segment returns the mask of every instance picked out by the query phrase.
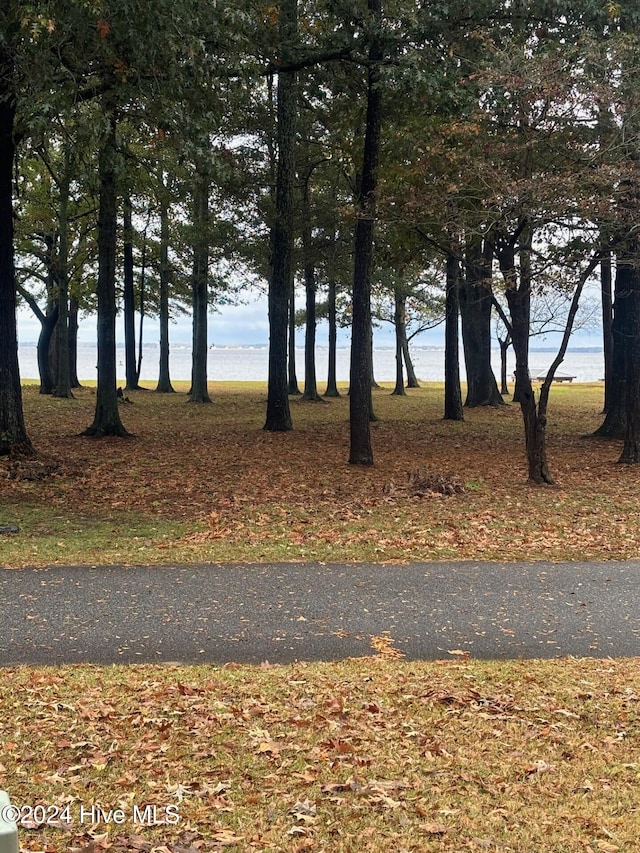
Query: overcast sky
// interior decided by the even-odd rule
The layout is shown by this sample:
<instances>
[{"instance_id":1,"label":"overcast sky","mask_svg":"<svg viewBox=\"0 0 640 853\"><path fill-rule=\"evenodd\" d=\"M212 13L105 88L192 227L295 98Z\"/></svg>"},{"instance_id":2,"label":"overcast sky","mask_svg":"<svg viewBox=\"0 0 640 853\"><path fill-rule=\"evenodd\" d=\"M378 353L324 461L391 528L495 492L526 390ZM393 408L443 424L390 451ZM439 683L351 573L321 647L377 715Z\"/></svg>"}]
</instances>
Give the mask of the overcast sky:
<instances>
[{"instance_id":1,"label":"overcast sky","mask_svg":"<svg viewBox=\"0 0 640 853\"><path fill-rule=\"evenodd\" d=\"M208 337L210 345L226 346L241 345L264 345L269 341L267 303L265 298L260 298L246 305L224 306L218 311L210 311ZM20 343L36 343L41 325L29 308L22 306L18 313L18 330ZM187 344L191 342L191 318L185 314L170 324L170 342ZM578 331L572 339L572 346L602 347L601 331L595 330L590 332ZM444 346L444 324L440 326L416 338L413 343L422 346ZM374 331L374 342L377 347L394 347L393 329L391 323L383 323ZM88 316L80 319L79 338L80 342L94 342L96 337L96 316ZM157 319L145 318L143 338L146 343L155 343L158 339L158 328ZM558 336L554 335L544 339L538 338L534 340L533 347L554 346L558 344ZM318 324L318 345L327 345L327 322ZM349 345L350 337L348 330L340 329L339 334L339 346ZM118 319L118 343L124 343L121 314ZM304 333L300 329L297 342L302 346L304 341Z\"/></svg>"}]
</instances>

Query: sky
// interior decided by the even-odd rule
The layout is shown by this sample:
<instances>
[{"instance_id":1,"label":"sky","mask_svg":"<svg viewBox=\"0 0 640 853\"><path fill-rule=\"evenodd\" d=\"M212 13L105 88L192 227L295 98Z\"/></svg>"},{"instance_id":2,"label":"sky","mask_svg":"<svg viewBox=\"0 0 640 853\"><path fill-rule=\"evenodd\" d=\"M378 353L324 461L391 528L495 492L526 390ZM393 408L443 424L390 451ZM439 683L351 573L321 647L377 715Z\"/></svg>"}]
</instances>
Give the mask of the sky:
<instances>
[{"instance_id":1,"label":"sky","mask_svg":"<svg viewBox=\"0 0 640 853\"><path fill-rule=\"evenodd\" d=\"M267 299L262 297L247 304L222 306L218 311L209 310L208 339L210 345L225 346L241 345L246 346L267 344L269 337ZM18 313L18 329L20 343L36 343L40 329L40 323L28 307L22 307ZM171 323L169 331L170 342L190 345L192 337L191 320L189 316L181 316ZM85 317L80 319L79 342L94 342L96 334L96 317ZM143 329L143 340L148 343L157 342L159 335L157 319L145 318ZM377 346L394 346L392 325L385 323L375 334ZM440 346L443 334L437 331L434 335L422 338L422 345ZM318 344L327 344L328 326L326 322L318 323ZM350 338L348 330L339 330L339 345L348 345ZM119 316L117 330L118 342L124 341L121 315ZM296 336L300 345L304 344L304 333L301 329Z\"/></svg>"},{"instance_id":2,"label":"sky","mask_svg":"<svg viewBox=\"0 0 640 853\"><path fill-rule=\"evenodd\" d=\"M218 311L210 311L208 329L209 345L224 346L240 346L265 345L269 337L267 303L266 298L260 297L247 304L222 306ZM18 313L18 327L19 341L24 344L36 342L40 331L40 324L29 308L22 306ZM192 333L190 316L183 315L171 323L169 333L171 343L190 344ZM602 347L601 330L579 331L572 338L572 347ZM421 346L444 346L444 324L436 328L417 337L413 343ZM378 347L395 347L393 328L390 323L384 323L374 331L374 345ZM81 317L79 329L79 342L94 342L96 337L96 316ZM144 343L156 343L159 336L157 319L145 318L143 335ZM537 338L532 347L558 346L559 336L550 334L546 339ZM318 324L317 342L321 346L326 345L328 329L326 321ZM338 346L348 346L350 339L349 330L340 329L338 335ZM123 344L124 338L121 315L119 316L117 330L118 342ZM296 341L301 347L304 343L304 332L300 329Z\"/></svg>"}]
</instances>

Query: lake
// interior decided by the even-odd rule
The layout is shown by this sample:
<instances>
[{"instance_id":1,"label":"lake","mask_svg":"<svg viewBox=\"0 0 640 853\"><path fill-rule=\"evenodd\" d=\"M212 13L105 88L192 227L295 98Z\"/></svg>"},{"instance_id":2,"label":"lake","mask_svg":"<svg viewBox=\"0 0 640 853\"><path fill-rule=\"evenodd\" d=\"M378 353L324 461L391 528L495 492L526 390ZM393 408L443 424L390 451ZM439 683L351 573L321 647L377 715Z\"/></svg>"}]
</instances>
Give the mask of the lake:
<instances>
[{"instance_id":1,"label":"lake","mask_svg":"<svg viewBox=\"0 0 640 853\"><path fill-rule=\"evenodd\" d=\"M268 351L266 347L211 347L208 356L208 377L210 381L266 381L268 376ZM575 376L578 382L600 381L604 373L603 351L575 349L568 352L559 372ZM411 351L417 377L426 382L444 382L444 350L436 347L416 347ZM173 380L189 380L191 373L191 346L176 344L170 349L170 373ZM389 348L374 350L374 369L376 380L383 382L395 382L395 351ZM83 343L78 345L78 375L81 380L96 380L96 345ZM35 344L24 344L19 347L20 372L23 380L37 380L38 374ZM143 347L141 379L147 382L157 381L159 350L155 343ZM532 351L530 356L531 372L534 377L547 370L556 352ZM337 369L338 381L349 381L349 348L337 349ZM328 360L327 347L317 347L317 379L321 387L326 380ZM304 350L300 347L296 352L297 375L300 382L304 380ZM118 347L118 382L124 383L124 348ZM494 370L499 377L500 363L499 349L493 352ZM514 367L513 352L509 352L508 368L510 380ZM461 369L463 381L465 377L463 363Z\"/></svg>"}]
</instances>

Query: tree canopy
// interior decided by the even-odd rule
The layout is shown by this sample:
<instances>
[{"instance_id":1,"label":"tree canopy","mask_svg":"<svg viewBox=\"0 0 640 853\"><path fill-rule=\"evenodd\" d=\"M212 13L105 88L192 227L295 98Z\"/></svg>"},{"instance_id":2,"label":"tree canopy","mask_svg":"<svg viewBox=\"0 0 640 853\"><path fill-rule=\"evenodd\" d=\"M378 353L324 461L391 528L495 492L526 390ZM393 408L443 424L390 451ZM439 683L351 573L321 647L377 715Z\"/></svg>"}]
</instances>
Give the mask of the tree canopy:
<instances>
[{"instance_id":1,"label":"tree canopy","mask_svg":"<svg viewBox=\"0 0 640 853\"><path fill-rule=\"evenodd\" d=\"M287 339L296 284L306 287L309 350L315 346L316 294L325 287L335 325L336 290L349 295L352 328L351 461L367 464L374 460L369 439L372 312L392 298L399 353L408 351L407 303L429 314L463 311L463 337L475 302L489 307L479 322L490 323L491 305L500 304L516 354L517 396L523 408L530 478L551 481L544 457L545 411L537 410L528 364L532 297L560 292L570 305L606 255L618 259L618 323L631 305L617 348L625 353L625 429L636 430L637 365L623 341L640 334L629 293L640 293L635 232L638 190L638 8L628 0L618 3L492 0L422 3L415 0L282 0L278 4L247 0L43 0L26 4L8 0L0 14L0 107L3 111L1 276L4 341L0 370L11 393L2 392L1 452L30 447L21 419L15 336L16 286L48 330L42 349L57 347L47 390L69 396L70 304L98 312L99 376L94 434L125 434L116 403L114 316L125 302L129 356L134 351L134 312L158 311L163 331L159 388L170 389L168 321L172 310L193 311L195 399L206 400L206 307L258 281L269 292L270 362L266 430L287 431L293 426L287 394ZM640 442L629 435L625 459L635 461ZM496 403L492 388L473 399ZM480 350L464 346L468 362ZM448 322L448 335L457 335L456 322ZM305 396L316 399L315 380ZM127 370L135 383L135 359Z\"/></svg>"}]
</instances>

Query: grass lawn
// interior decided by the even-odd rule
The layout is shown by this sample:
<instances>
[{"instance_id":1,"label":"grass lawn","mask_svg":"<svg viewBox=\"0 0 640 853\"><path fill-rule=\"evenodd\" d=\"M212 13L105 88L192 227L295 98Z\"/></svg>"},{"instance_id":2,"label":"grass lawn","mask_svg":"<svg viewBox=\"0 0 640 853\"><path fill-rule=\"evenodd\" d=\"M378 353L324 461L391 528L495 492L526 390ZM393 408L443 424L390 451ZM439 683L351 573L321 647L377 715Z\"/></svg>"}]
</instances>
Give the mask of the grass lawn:
<instances>
[{"instance_id":1,"label":"grass lawn","mask_svg":"<svg viewBox=\"0 0 640 853\"><path fill-rule=\"evenodd\" d=\"M565 853L636 851L640 819L640 659L484 662L455 657L447 663L407 663L381 638L370 658L331 664L248 667L115 667L17 668L0 670L0 783L23 814L20 843L27 851L149 851L179 853L226 849L242 851L501 851ZM184 394L131 393L121 415L133 439L99 441L77 437L91 421L95 399L89 387L69 401L40 397L34 387L25 389L26 424L40 455L31 462L0 460L0 524L18 524L19 534L0 537L0 565L17 570L26 565L277 560L369 560L381 562L438 559L623 559L639 556L638 470L616 464L621 445L582 437L601 423L601 386L559 386L551 392L548 456L557 487L528 486L518 407L466 412L465 423L442 422L442 387L428 386L397 399L385 389L374 394L379 421L372 426L376 465L365 469L348 466L348 398L317 405L293 401L294 432L264 434L265 388L248 384L212 385L212 406L188 405Z\"/></svg>"}]
</instances>

